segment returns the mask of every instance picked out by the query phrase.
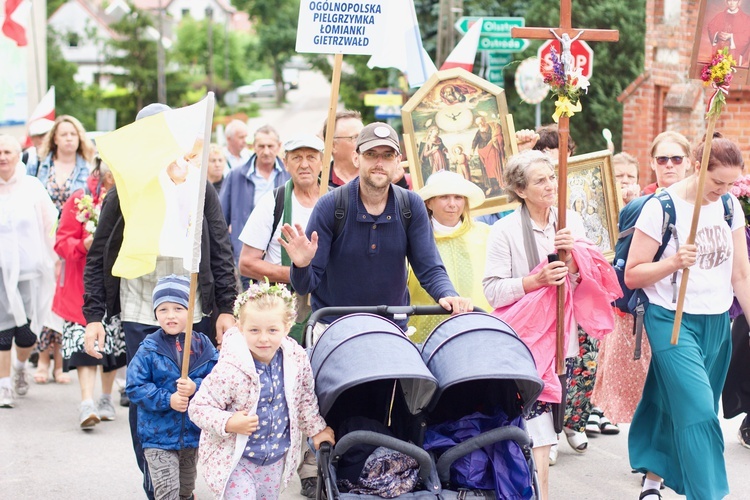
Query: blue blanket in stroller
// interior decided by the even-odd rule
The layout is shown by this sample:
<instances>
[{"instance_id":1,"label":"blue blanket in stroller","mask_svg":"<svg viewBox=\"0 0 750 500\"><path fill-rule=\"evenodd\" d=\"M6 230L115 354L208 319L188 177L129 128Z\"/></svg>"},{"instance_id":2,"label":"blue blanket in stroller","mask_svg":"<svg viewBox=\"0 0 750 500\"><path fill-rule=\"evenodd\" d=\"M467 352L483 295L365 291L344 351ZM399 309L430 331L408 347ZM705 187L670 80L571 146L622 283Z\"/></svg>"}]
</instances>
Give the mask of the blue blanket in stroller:
<instances>
[{"instance_id":1,"label":"blue blanket in stroller","mask_svg":"<svg viewBox=\"0 0 750 500\"><path fill-rule=\"evenodd\" d=\"M473 452L455 461L450 470L450 479L453 487L488 490L494 490L498 499L527 500L533 497L532 476L527 462L518 444L514 441L501 441ZM439 455L455 445L480 434L502 426L513 425L524 429L523 416L510 420L501 410L496 416L488 416L478 412L461 418L457 421L446 422L429 427L425 433L424 449Z\"/></svg>"}]
</instances>

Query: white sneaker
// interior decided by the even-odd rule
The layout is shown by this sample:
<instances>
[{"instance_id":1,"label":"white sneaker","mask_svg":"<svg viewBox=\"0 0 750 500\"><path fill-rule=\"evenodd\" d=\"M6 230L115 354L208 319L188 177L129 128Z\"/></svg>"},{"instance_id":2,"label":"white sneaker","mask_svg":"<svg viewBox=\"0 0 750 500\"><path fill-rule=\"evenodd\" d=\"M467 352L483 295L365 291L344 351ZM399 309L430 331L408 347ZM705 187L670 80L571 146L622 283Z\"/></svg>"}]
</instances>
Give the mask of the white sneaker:
<instances>
[{"instance_id":1,"label":"white sneaker","mask_svg":"<svg viewBox=\"0 0 750 500\"><path fill-rule=\"evenodd\" d=\"M556 464L558 456L558 446L557 444L553 444L550 448L549 457L549 465L552 466Z\"/></svg>"},{"instance_id":2,"label":"white sneaker","mask_svg":"<svg viewBox=\"0 0 750 500\"><path fill-rule=\"evenodd\" d=\"M97 412L95 405L92 403L82 403L80 411L80 427L83 429L90 429L100 422L100 418Z\"/></svg>"},{"instance_id":3,"label":"white sneaker","mask_svg":"<svg viewBox=\"0 0 750 500\"><path fill-rule=\"evenodd\" d=\"M10 387L0 387L0 408L14 408L14 399L13 392Z\"/></svg>"},{"instance_id":4,"label":"white sneaker","mask_svg":"<svg viewBox=\"0 0 750 500\"><path fill-rule=\"evenodd\" d=\"M107 398L103 396L101 396L97 404L97 410L101 421L111 421L115 420L116 416L115 409L112 403L111 398Z\"/></svg>"},{"instance_id":5,"label":"white sneaker","mask_svg":"<svg viewBox=\"0 0 750 500\"><path fill-rule=\"evenodd\" d=\"M23 396L27 394L29 388L29 384L27 378L27 372L25 367L20 370L15 370L13 376L13 385L16 395Z\"/></svg>"}]
</instances>

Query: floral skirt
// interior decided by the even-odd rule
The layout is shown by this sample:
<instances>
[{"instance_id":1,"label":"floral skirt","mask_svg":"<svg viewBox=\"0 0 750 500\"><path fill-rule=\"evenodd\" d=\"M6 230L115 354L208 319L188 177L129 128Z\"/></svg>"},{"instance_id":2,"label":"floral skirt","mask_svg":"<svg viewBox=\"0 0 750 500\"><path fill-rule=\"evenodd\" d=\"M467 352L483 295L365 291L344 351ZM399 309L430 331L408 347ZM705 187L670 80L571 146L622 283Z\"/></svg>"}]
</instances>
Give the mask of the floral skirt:
<instances>
[{"instance_id":1,"label":"floral skirt","mask_svg":"<svg viewBox=\"0 0 750 500\"><path fill-rule=\"evenodd\" d=\"M105 372L118 369L126 364L126 354L124 335L119 316L115 316L104 321L105 339L104 346L97 346L103 357L102 359L97 359L85 353L85 326L74 322L66 321L63 326L62 341L63 370L68 371L79 366L102 366Z\"/></svg>"},{"instance_id":2,"label":"floral skirt","mask_svg":"<svg viewBox=\"0 0 750 500\"><path fill-rule=\"evenodd\" d=\"M566 364L568 381L567 402L565 412L564 426L577 432L584 432L592 407L591 399L594 388L597 367L598 345L597 340L587 334L579 326L578 330L579 352L575 358L568 358Z\"/></svg>"}]
</instances>

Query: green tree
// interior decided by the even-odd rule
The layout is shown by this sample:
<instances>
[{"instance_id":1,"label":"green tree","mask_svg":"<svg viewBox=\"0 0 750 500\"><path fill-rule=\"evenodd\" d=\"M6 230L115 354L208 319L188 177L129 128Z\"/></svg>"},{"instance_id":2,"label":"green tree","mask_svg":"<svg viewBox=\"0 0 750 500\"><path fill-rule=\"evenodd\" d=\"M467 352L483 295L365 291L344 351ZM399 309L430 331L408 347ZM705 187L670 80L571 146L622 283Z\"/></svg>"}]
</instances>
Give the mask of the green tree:
<instances>
[{"instance_id":1,"label":"green tree","mask_svg":"<svg viewBox=\"0 0 750 500\"><path fill-rule=\"evenodd\" d=\"M125 109L118 109L118 123L128 123L145 104L157 101L157 61L156 57L157 45L152 18L145 12L130 4L131 12L109 27L119 36L112 39L108 44L106 59L107 64L117 68L122 68L123 73L112 75L113 82L120 87L128 89L130 95L129 102L118 102Z\"/></svg>"},{"instance_id":2,"label":"green tree","mask_svg":"<svg viewBox=\"0 0 750 500\"><path fill-rule=\"evenodd\" d=\"M257 56L248 60L245 49L251 42L251 37L247 34L236 32L229 32L228 38L224 25L213 23L212 28L213 52L212 56L213 62L214 87L220 92L235 86L241 85L248 80L249 67L259 62ZM172 50L172 59L191 75L195 79L206 85L209 71L208 20L198 21L186 16L181 22L176 32L176 42ZM228 58L225 57L227 41L229 43ZM227 64L229 80L224 79Z\"/></svg>"},{"instance_id":3,"label":"green tree","mask_svg":"<svg viewBox=\"0 0 750 500\"><path fill-rule=\"evenodd\" d=\"M75 81L74 76L77 71L77 64L64 60L60 46L60 35L55 33L53 29L48 27L47 36L47 71L48 85L55 86L56 102L56 115L69 114L79 119L87 130L94 130L96 125L96 109L98 100L93 98L83 85Z\"/></svg>"},{"instance_id":4,"label":"green tree","mask_svg":"<svg viewBox=\"0 0 750 500\"><path fill-rule=\"evenodd\" d=\"M284 66L296 52L297 23L299 14L299 0L279 0L272 2L260 0L237 0L234 5L248 12L254 21L256 32L258 37L257 54L260 60L268 64L271 68L274 80L281 91L277 93L277 104L283 102L285 95L282 73Z\"/></svg>"}]
</instances>

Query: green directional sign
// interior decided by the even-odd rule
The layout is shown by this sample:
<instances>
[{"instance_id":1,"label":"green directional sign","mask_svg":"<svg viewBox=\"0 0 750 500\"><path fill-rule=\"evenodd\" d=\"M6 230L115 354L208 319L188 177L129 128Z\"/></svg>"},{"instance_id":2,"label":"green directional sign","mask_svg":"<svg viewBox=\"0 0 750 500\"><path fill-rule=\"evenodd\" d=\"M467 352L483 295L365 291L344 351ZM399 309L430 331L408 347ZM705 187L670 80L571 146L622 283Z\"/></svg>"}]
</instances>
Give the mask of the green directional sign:
<instances>
[{"instance_id":1,"label":"green directional sign","mask_svg":"<svg viewBox=\"0 0 750 500\"><path fill-rule=\"evenodd\" d=\"M502 67L508 64L512 61L512 55L508 53L502 53L488 52L488 56L487 61L488 66L497 66Z\"/></svg>"},{"instance_id":2,"label":"green directional sign","mask_svg":"<svg viewBox=\"0 0 750 500\"><path fill-rule=\"evenodd\" d=\"M500 85L502 87L504 83L503 71L502 67L487 67L484 78L489 81L496 84Z\"/></svg>"},{"instance_id":3,"label":"green directional sign","mask_svg":"<svg viewBox=\"0 0 750 500\"><path fill-rule=\"evenodd\" d=\"M466 16L461 18L456 22L455 27L460 33L465 34L473 23L477 22L479 19L483 19L478 47L478 51L489 51L510 53L522 51L529 46L528 40L512 38L510 34L513 27L525 27L525 19L521 17L486 17L482 18L475 16Z\"/></svg>"}]
</instances>

